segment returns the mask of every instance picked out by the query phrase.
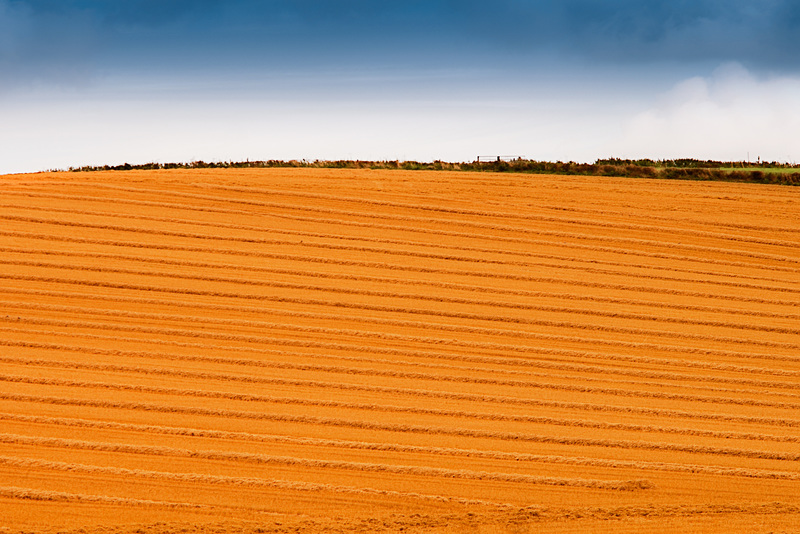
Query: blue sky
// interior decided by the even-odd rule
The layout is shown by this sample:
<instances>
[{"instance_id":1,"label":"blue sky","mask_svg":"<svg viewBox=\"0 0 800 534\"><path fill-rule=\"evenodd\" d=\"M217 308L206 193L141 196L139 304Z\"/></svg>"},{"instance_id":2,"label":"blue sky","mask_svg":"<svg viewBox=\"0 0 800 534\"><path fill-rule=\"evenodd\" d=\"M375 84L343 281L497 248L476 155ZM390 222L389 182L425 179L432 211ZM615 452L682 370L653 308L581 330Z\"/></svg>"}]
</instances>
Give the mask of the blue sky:
<instances>
[{"instance_id":1,"label":"blue sky","mask_svg":"<svg viewBox=\"0 0 800 534\"><path fill-rule=\"evenodd\" d=\"M0 0L0 173L37 171L49 168L124 162L267 159L364 159L471 160L478 155L517 155L535 159L589 161L602 157L701 158L800 161L800 2L784 0L540 0L405 0L230 0L226 1L154 0Z\"/></svg>"}]
</instances>

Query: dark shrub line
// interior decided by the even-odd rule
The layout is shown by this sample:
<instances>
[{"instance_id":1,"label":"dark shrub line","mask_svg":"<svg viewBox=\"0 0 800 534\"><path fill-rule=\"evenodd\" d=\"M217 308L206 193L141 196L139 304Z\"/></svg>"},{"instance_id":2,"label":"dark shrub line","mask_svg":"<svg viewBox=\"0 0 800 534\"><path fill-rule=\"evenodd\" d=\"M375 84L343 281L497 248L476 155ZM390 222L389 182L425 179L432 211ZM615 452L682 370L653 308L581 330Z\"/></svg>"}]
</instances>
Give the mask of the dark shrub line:
<instances>
[{"instance_id":1,"label":"dark shrub line","mask_svg":"<svg viewBox=\"0 0 800 534\"><path fill-rule=\"evenodd\" d=\"M613 158L598 160L594 163L554 162L519 159L510 161L468 162L455 163L436 160L432 162L403 161L321 160L267 160L236 162L211 162L197 161L185 163L150 163L134 165L129 164L96 166L70 167L69 172L80 172L122 170L247 168L289 168L294 167L315 168L381 169L498 172L595 176L738 182L789 185L800 185L800 167L776 163L743 164L739 162L704 161L692 159L664 160L625 160ZM799 172L791 172L794 168Z\"/></svg>"}]
</instances>

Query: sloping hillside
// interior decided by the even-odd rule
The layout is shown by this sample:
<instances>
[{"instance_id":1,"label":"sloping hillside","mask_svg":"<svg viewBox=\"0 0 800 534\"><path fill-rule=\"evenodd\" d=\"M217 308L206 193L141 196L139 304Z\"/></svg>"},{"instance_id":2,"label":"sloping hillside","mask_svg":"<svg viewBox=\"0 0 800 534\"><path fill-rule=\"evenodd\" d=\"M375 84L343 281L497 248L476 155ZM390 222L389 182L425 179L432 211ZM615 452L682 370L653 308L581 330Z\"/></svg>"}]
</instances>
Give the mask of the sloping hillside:
<instances>
[{"instance_id":1,"label":"sloping hillside","mask_svg":"<svg viewBox=\"0 0 800 534\"><path fill-rule=\"evenodd\" d=\"M505 174L316 169L230 169L36 174L0 177L0 531L165 532L375 532L700 531L795 532L800 519L800 198L794 188L736 184Z\"/></svg>"}]
</instances>

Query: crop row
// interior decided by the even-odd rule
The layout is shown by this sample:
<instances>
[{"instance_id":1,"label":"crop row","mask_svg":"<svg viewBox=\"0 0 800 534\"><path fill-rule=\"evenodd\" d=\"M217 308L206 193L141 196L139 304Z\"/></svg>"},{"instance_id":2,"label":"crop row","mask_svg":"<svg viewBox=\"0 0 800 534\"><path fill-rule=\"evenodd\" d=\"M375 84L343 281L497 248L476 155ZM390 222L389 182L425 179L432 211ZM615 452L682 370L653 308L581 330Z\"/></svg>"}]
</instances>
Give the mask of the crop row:
<instances>
[{"instance_id":1,"label":"crop row","mask_svg":"<svg viewBox=\"0 0 800 534\"><path fill-rule=\"evenodd\" d=\"M429 267L337 258L309 256L302 255L251 250L201 247L160 243L156 244L139 242L97 239L0 230L0 235L11 237L73 243L110 246L127 248L226 255L337 265L345 267L361 267L395 271L416 272L416 273L497 279L601 289L607 289L645 293L714 299L718 300L797 307L797 302L756 297L739 294L711 294L702 292L650 286L642 286L596 282L555 277L546 277L481 270L477 271Z\"/></svg>"},{"instance_id":2,"label":"crop row","mask_svg":"<svg viewBox=\"0 0 800 534\"><path fill-rule=\"evenodd\" d=\"M44 207L30 207L0 203L0 207L5 207L23 210L37 210L75 215L89 215L108 218L119 218L206 227L217 229L235 229L263 233L273 233L337 240L348 240L417 247L435 247L441 250L455 250L494 254L506 254L552 260L560 262L557 267L571 269L586 269L572 264L577 262L611 266L623 269L626 276L642 276L629 270L630 263L595 259L591 260L574 256L566 256L523 250L494 249L482 247L473 247L448 243L434 243L366 236L358 236L304 231L282 228L215 222L130 214L122 215L118 213ZM692 280L699 283L716 283L708 278L721 276L777 282L773 279L746 275L741 273L729 274L712 271L673 267L666 264L651 267L651 270L686 273L702 277ZM349 225L362 226L370 229L390 230L423 231L418 229L365 223L348 222ZM441 230L425 230L425 232L456 237L475 239L480 237L473 234L454 233ZM345 224L334 220L288 217L293 219L320 224ZM542 242L519 239L510 241L528 245L538 245ZM596 271L611 274L622 274L617 271ZM799 244L788 242L783 245L793 247ZM552 266L556 265L531 263L531 265ZM492 236L492 241L506 241ZM661 277L658 279L675 280L675 278ZM752 286L759 288L768 288L771 286ZM789 283L785 279L781 283ZM285 214L280 218L287 218Z\"/></svg>"},{"instance_id":3,"label":"crop row","mask_svg":"<svg viewBox=\"0 0 800 534\"><path fill-rule=\"evenodd\" d=\"M621 406L592 403L569 402L521 397L445 391L430 389L392 387L358 383L345 383L329 381L266 377L261 376L256 379L252 377L239 379L247 381L266 384L367 392L380 394L430 398L562 409L604 413L636 414L657 417L712 421L723 421L784 427L800 427L800 420L780 418L666 409L641 406ZM20 342L15 346L28 346L42 348L53 348L93 354L129 356L184 361L195 361L241 365L248 367L269 367L283 369L317 370L317 367L299 364L266 362L259 360L248 360L221 358L205 356L167 355L145 352L123 351L107 349L85 349L81 347L58 346L34 343ZM48 363L52 360L26 360L29 364L35 362L39 365L47 364L67 367L81 365L76 362L60 362ZM142 372L150 374L161 374L151 367L143 368ZM21 359L6 358L7 362L18 361L22 363ZM232 374L224 380L232 380ZM353 374L345 370L346 374Z\"/></svg>"},{"instance_id":4,"label":"crop row","mask_svg":"<svg viewBox=\"0 0 800 534\"><path fill-rule=\"evenodd\" d=\"M682 428L570 419L542 416L448 410L381 404L373 404L249 394L194 389L190 390L163 387L102 382L79 381L51 378L39 378L0 374L0 381L51 386L99 389L168 395L182 397L209 398L288 405L296 405L378 412L410 414L432 416L454 419L467 419L510 422L607 430L694 436L707 438L798 443L800 439L796 436L774 435L760 433L724 432L690 428ZM157 373L160 374L212 380L222 380L230 382L251 381L246 377L206 373L179 372ZM147 373L146 369L109 365L82 365L74 364L62 366L66 368L85 368L116 372L132 372Z\"/></svg>"},{"instance_id":5,"label":"crop row","mask_svg":"<svg viewBox=\"0 0 800 534\"><path fill-rule=\"evenodd\" d=\"M477 449L463 449L414 445L389 442L372 442L339 440L281 435L259 434L181 427L171 427L69 418L58 418L4 413L0 412L0 420L103 430L122 430L149 435L155 434L193 438L205 438L262 443L274 443L367 451L424 454L441 456L543 463L619 469L634 469L644 471L660 471L682 473L698 473L753 478L793 480L800 479L800 474L794 472L715 466L685 463L671 463L644 461L614 460L601 458L557 455L545 455Z\"/></svg>"},{"instance_id":6,"label":"crop row","mask_svg":"<svg viewBox=\"0 0 800 534\"><path fill-rule=\"evenodd\" d=\"M800 454L770 450L747 449L646 441L584 438L517 432L509 432L453 427L428 426L303 415L276 414L254 411L192 407L140 402L99 400L36 395L14 394L0 392L0 400L65 406L125 410L171 414L290 423L409 434L434 435L467 438L480 438L507 441L538 443L555 445L592 447L635 450L679 452L685 453L795 462L800 461Z\"/></svg>"},{"instance_id":7,"label":"crop row","mask_svg":"<svg viewBox=\"0 0 800 534\"><path fill-rule=\"evenodd\" d=\"M694 319L687 319L657 315L543 305L471 299L448 296L381 291L294 283L271 280L152 271L141 269L129 269L25 260L0 259L0 264L103 273L124 274L162 278L245 285L306 291L329 292L353 295L380 297L388 299L402 299L492 307L552 313L566 313L610 318L678 324L696 325L791 334L800 333L800 329L763 325ZM502 317L491 314L483 314L460 312L446 312L426 309L422 310L407 307L370 305L359 303L331 301L327 299L305 299L271 296L261 296L264 300L343 307L411 314L420 314L472 320L506 322L542 325L545 321L513 317ZM154 291L149 286L141 286L141 291ZM547 322L544 326L555 326L554 322ZM218 296L231 296L226 293Z\"/></svg>"}]
</instances>

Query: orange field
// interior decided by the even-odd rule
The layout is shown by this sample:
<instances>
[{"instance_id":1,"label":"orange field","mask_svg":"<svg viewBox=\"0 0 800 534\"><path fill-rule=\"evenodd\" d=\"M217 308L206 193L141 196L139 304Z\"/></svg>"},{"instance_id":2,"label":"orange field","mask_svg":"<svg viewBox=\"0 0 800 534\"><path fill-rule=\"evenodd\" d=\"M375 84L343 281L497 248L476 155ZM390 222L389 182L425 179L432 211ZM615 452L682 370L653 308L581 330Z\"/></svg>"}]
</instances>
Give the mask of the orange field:
<instances>
[{"instance_id":1,"label":"orange field","mask_svg":"<svg viewBox=\"0 0 800 534\"><path fill-rule=\"evenodd\" d=\"M24 532L401 532L800 532L800 191L789 187L588 177L445 172L306 169L233 169L36 174L0 176L0 534Z\"/></svg>"}]
</instances>

